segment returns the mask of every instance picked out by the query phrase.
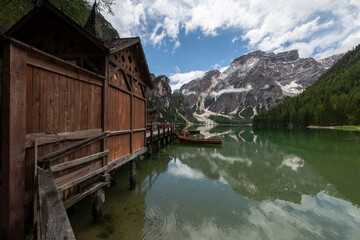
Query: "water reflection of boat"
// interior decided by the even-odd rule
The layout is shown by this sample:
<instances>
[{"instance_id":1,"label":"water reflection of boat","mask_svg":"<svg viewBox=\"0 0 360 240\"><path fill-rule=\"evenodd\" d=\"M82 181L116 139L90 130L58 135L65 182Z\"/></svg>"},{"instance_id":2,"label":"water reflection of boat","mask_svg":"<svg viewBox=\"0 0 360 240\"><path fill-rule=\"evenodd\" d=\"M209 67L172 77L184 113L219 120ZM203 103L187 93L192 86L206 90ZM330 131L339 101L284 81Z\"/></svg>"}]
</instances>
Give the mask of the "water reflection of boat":
<instances>
[{"instance_id":1,"label":"water reflection of boat","mask_svg":"<svg viewBox=\"0 0 360 240\"><path fill-rule=\"evenodd\" d=\"M201 144L222 144L222 139L214 139L198 138L192 138L180 136L178 137L180 142L184 143Z\"/></svg>"},{"instance_id":2,"label":"water reflection of boat","mask_svg":"<svg viewBox=\"0 0 360 240\"><path fill-rule=\"evenodd\" d=\"M188 130L189 134L200 134L200 130Z\"/></svg>"}]
</instances>

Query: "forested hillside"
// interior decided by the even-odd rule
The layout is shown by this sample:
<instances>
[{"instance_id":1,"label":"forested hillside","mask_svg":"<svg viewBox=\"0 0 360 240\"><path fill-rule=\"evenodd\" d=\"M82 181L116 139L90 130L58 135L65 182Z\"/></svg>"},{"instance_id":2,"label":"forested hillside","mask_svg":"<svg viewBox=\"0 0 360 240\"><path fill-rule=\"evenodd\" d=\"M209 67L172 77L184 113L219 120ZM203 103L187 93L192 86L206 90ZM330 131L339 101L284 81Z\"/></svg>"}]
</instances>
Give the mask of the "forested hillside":
<instances>
[{"instance_id":1,"label":"forested hillside","mask_svg":"<svg viewBox=\"0 0 360 240\"><path fill-rule=\"evenodd\" d=\"M18 21L22 17L30 11L34 7L33 0L4 0L0 2L0 34L2 34ZM84 0L48 0L53 4L60 9L67 15L71 18L76 22L82 26L85 24L91 8L88 2Z\"/></svg>"},{"instance_id":2,"label":"forested hillside","mask_svg":"<svg viewBox=\"0 0 360 240\"><path fill-rule=\"evenodd\" d=\"M253 126L285 126L289 123L293 123L296 126L321 125L335 125L360 124L360 45L355 48L346 54L332 67L323 75L319 79L317 82L295 98L290 99L254 117L253 122Z\"/></svg>"}]
</instances>

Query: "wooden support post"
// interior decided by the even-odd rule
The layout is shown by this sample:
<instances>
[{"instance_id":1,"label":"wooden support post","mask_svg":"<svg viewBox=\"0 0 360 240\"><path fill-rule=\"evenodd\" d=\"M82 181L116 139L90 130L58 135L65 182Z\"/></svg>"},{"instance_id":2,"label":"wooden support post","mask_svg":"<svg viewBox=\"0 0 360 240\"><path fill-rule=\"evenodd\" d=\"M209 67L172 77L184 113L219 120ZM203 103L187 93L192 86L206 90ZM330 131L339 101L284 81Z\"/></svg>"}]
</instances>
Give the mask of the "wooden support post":
<instances>
[{"instance_id":1,"label":"wooden support post","mask_svg":"<svg viewBox=\"0 0 360 240\"><path fill-rule=\"evenodd\" d=\"M150 143L148 145L148 156L151 157L152 152L153 136L153 123L151 123L150 134Z\"/></svg>"},{"instance_id":2,"label":"wooden support post","mask_svg":"<svg viewBox=\"0 0 360 240\"><path fill-rule=\"evenodd\" d=\"M33 205L33 224L35 230L37 225L38 208L38 191L37 193L38 185L37 173L38 159L38 140L37 137L34 141L34 179L33 184L34 188Z\"/></svg>"},{"instance_id":3,"label":"wooden support post","mask_svg":"<svg viewBox=\"0 0 360 240\"><path fill-rule=\"evenodd\" d=\"M93 195L92 202L92 215L95 222L98 222L103 220L102 207L102 206L105 201L105 192L103 188L99 188Z\"/></svg>"},{"instance_id":4,"label":"wooden support post","mask_svg":"<svg viewBox=\"0 0 360 240\"><path fill-rule=\"evenodd\" d=\"M130 187L131 189L135 189L136 185L136 165L137 159L135 159L130 162Z\"/></svg>"},{"instance_id":5,"label":"wooden support post","mask_svg":"<svg viewBox=\"0 0 360 240\"><path fill-rule=\"evenodd\" d=\"M1 114L2 126L2 144L1 160L2 172L1 201L0 205L1 209L1 239L24 239L24 224L25 215L24 211L25 199L25 148L26 108L26 61L27 57L26 53L13 45L9 42L3 44L4 48L4 68L2 84L2 110Z\"/></svg>"},{"instance_id":6,"label":"wooden support post","mask_svg":"<svg viewBox=\"0 0 360 240\"><path fill-rule=\"evenodd\" d=\"M148 157L151 157L152 153L152 145L150 142L147 147L148 149Z\"/></svg>"},{"instance_id":7,"label":"wooden support post","mask_svg":"<svg viewBox=\"0 0 360 240\"><path fill-rule=\"evenodd\" d=\"M164 147L166 143L165 140L165 125L163 122L162 127L163 134L162 139L162 143Z\"/></svg>"},{"instance_id":8,"label":"wooden support post","mask_svg":"<svg viewBox=\"0 0 360 240\"><path fill-rule=\"evenodd\" d=\"M150 143L153 144L153 128L154 126L152 122L151 127L150 139Z\"/></svg>"},{"instance_id":9,"label":"wooden support post","mask_svg":"<svg viewBox=\"0 0 360 240\"><path fill-rule=\"evenodd\" d=\"M160 150L160 125L157 125L158 129L157 142L157 152L161 151Z\"/></svg>"},{"instance_id":10,"label":"wooden support post","mask_svg":"<svg viewBox=\"0 0 360 240\"><path fill-rule=\"evenodd\" d=\"M170 134L171 136L170 131L170 124L167 124L168 131L167 132L167 136L168 144L171 140L170 139Z\"/></svg>"}]
</instances>

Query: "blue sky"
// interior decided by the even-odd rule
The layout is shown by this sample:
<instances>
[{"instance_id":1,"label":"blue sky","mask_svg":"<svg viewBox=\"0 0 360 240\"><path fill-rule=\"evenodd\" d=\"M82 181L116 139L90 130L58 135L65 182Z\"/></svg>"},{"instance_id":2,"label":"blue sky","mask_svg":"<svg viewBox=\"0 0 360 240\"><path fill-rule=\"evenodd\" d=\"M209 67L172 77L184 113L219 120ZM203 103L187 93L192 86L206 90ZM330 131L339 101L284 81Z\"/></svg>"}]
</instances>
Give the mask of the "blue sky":
<instances>
[{"instance_id":1,"label":"blue sky","mask_svg":"<svg viewBox=\"0 0 360 240\"><path fill-rule=\"evenodd\" d=\"M113 8L115 15L104 15L118 31L121 37L140 36L151 73L158 75L164 74L170 77L173 90L195 78L203 75L207 71L216 68L220 69L227 66L236 58L248 52L259 50L267 52L280 52L295 49L299 50L300 57L313 57L317 59L347 51L360 43L360 0L221 0L116 0Z\"/></svg>"}]
</instances>

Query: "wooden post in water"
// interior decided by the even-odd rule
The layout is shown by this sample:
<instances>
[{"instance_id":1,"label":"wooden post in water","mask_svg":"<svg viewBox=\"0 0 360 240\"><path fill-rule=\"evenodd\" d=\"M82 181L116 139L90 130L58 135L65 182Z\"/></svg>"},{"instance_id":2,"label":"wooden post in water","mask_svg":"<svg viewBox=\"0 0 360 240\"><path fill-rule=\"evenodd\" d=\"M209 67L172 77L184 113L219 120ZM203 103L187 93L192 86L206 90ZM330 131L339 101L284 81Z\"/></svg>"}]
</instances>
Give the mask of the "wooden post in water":
<instances>
[{"instance_id":1,"label":"wooden post in water","mask_svg":"<svg viewBox=\"0 0 360 240\"><path fill-rule=\"evenodd\" d=\"M167 127L168 129L167 134L168 132L167 137L168 143L171 141L170 136L171 136L170 131L170 125L168 122Z\"/></svg>"},{"instance_id":2,"label":"wooden post in water","mask_svg":"<svg viewBox=\"0 0 360 240\"><path fill-rule=\"evenodd\" d=\"M166 135L165 130L165 123L163 123L162 126L163 133L162 142L163 146L167 145L166 144L165 139L166 141L165 137L166 139L165 133Z\"/></svg>"},{"instance_id":3,"label":"wooden post in water","mask_svg":"<svg viewBox=\"0 0 360 240\"><path fill-rule=\"evenodd\" d=\"M168 137L167 126L168 126L167 123L164 125L164 143L167 144L168 144L168 140L167 135Z\"/></svg>"},{"instance_id":4,"label":"wooden post in water","mask_svg":"<svg viewBox=\"0 0 360 240\"><path fill-rule=\"evenodd\" d=\"M150 134L150 143L148 145L148 156L151 157L152 152L153 136L153 123L151 123Z\"/></svg>"},{"instance_id":5,"label":"wooden post in water","mask_svg":"<svg viewBox=\"0 0 360 240\"><path fill-rule=\"evenodd\" d=\"M158 129L157 142L157 152L161 151L160 150L160 125L157 125Z\"/></svg>"},{"instance_id":6,"label":"wooden post in water","mask_svg":"<svg viewBox=\"0 0 360 240\"><path fill-rule=\"evenodd\" d=\"M97 222L102 221L103 217L102 210L102 206L105 201L105 193L103 188L99 188L93 195L92 204L92 215L95 222Z\"/></svg>"},{"instance_id":7,"label":"wooden post in water","mask_svg":"<svg viewBox=\"0 0 360 240\"><path fill-rule=\"evenodd\" d=\"M131 189L135 189L136 185L136 163L138 159L137 158L133 160L130 163L130 187Z\"/></svg>"}]
</instances>

